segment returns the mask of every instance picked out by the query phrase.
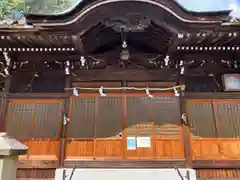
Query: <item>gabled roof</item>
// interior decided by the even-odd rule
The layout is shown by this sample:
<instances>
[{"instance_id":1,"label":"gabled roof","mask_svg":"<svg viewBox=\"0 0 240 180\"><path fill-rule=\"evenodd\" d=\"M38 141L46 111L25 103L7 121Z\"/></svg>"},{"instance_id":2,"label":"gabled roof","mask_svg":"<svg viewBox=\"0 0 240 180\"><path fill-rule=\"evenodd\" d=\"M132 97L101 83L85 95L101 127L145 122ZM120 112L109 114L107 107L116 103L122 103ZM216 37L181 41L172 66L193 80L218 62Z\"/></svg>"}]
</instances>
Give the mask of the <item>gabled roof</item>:
<instances>
[{"instance_id":1,"label":"gabled roof","mask_svg":"<svg viewBox=\"0 0 240 180\"><path fill-rule=\"evenodd\" d=\"M149 46L159 52L163 52L171 46L175 47L180 46L184 47L188 45L190 49L199 46L208 45L212 47L218 45L235 46L239 44L238 35L229 37L229 33L234 34L240 30L240 26L233 26L227 23L230 17L229 16L230 11L213 12L205 13L199 13L187 11L173 0L104 0L100 1L92 0L90 1L83 1L71 10L61 14L49 15L26 14L25 17L28 24L32 24L32 27L25 28L24 23L20 24L0 26L0 47L4 52L4 48L12 50L20 48L31 51L32 48L40 50L39 48L51 50L60 48L66 51L72 51L72 48L82 49L83 43L87 52L95 52L105 46L113 46L115 42L120 42L121 37L119 32L115 32L112 28L106 26L108 21L113 21L112 17L120 18L125 18L127 23L137 20L132 17L134 13L140 14L141 18L146 18L150 20L144 33L129 33L129 41L135 41L134 44L139 46L147 42ZM184 34L184 38L180 39L176 38L179 33ZM198 35L200 33L206 36Z\"/></svg>"},{"instance_id":2,"label":"gabled roof","mask_svg":"<svg viewBox=\"0 0 240 180\"><path fill-rule=\"evenodd\" d=\"M163 9L167 12L172 14L180 19L180 20L185 21L191 23L204 23L204 22L208 23L212 23L221 21L225 21L229 20L229 17L230 11L210 12L196 12L188 11L185 9L179 4L173 0L108 0L102 1L91 0L87 1L80 1L76 6L69 10L68 11L52 15L52 14L45 15L43 14L25 14L26 18L29 23L37 24L41 24L42 26L61 25L74 23L76 21L80 19L81 14L84 10L97 8L97 7L108 4L112 3L123 2L137 2L148 3L154 5L156 5Z\"/></svg>"}]
</instances>

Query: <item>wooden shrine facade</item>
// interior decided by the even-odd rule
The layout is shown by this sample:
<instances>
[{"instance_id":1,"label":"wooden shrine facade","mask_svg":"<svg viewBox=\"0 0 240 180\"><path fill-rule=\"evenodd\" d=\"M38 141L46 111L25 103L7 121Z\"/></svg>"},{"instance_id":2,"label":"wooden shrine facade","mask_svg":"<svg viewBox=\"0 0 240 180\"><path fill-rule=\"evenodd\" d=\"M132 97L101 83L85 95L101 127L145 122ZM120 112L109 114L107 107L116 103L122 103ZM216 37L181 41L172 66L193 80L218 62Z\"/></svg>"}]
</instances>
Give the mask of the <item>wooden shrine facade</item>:
<instances>
[{"instance_id":1,"label":"wooden shrine facade","mask_svg":"<svg viewBox=\"0 0 240 180\"><path fill-rule=\"evenodd\" d=\"M130 160L136 162L140 161L139 166L152 166L157 167L166 166L192 166L196 168L205 167L205 168L222 167L237 167L239 162L240 154L239 143L239 108L240 100L232 96L226 97L226 93L222 93L216 98L214 93L206 95L194 93L185 93L184 102L188 119L187 125L181 121L180 112L180 100L171 93L153 93L156 99L149 99L145 93L109 93L106 97L102 97L98 94L92 93L84 93L77 96L58 94L42 94L31 97L24 95L2 97L2 114L6 108L6 111L2 117L1 123L6 128L2 129L29 146L30 150L28 155L19 158L30 166L50 167L50 165L57 167L59 163L68 166L78 162L82 167L81 161L92 162L93 167L98 165L93 163L107 161L116 162ZM137 147L134 149L128 149L127 137L150 137L150 143L149 147ZM70 121L64 126L64 113L67 109ZM104 165L106 166L121 166L115 164ZM144 163L152 161L151 165ZM124 166L130 166L130 164L125 164Z\"/></svg>"},{"instance_id":2,"label":"wooden shrine facade","mask_svg":"<svg viewBox=\"0 0 240 180\"><path fill-rule=\"evenodd\" d=\"M38 15L26 14L25 26L19 23L0 27L0 85L2 89L0 108L0 131L6 131L27 145L31 149L27 155L20 158L19 168L53 169L59 167L149 167L191 167L197 169L199 177L240 177L239 171L240 163L240 113L240 97L238 92L225 92L221 77L225 74L239 73L240 67L239 53L240 49L239 26L229 18L229 12L197 13L186 11L173 0L164 0L152 1L138 0L134 1L108 0L99 1L95 0L81 3L71 11L60 15ZM116 90L104 90L107 87L113 88L126 87L144 88L140 91L120 89ZM185 89L177 97L174 86L185 85ZM154 98L149 97L148 88L171 88L164 91L149 91ZM106 96L100 96L101 85ZM93 91L78 87L97 88Z\"/></svg>"}]
</instances>

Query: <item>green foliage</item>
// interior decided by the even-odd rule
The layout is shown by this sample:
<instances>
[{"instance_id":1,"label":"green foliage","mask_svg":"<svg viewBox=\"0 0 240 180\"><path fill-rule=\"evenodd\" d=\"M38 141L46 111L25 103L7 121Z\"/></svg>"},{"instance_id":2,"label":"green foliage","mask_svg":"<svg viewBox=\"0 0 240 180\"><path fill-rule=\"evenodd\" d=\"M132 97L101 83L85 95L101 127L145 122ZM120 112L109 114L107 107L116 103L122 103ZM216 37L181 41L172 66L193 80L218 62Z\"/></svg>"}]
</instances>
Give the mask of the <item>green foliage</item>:
<instances>
[{"instance_id":1,"label":"green foliage","mask_svg":"<svg viewBox=\"0 0 240 180\"><path fill-rule=\"evenodd\" d=\"M25 9L25 4L23 0L0 0L0 18L1 20L6 19L7 19L11 18L13 10L14 11L24 11Z\"/></svg>"},{"instance_id":2,"label":"green foliage","mask_svg":"<svg viewBox=\"0 0 240 180\"><path fill-rule=\"evenodd\" d=\"M24 12L36 14L51 14L60 13L74 6L78 0L0 0L0 20L7 19L11 19L12 17L12 13L15 12Z\"/></svg>"},{"instance_id":3,"label":"green foliage","mask_svg":"<svg viewBox=\"0 0 240 180\"><path fill-rule=\"evenodd\" d=\"M50 14L59 13L68 9L72 6L71 0L27 0L26 3L26 8L27 12L41 14Z\"/></svg>"}]
</instances>

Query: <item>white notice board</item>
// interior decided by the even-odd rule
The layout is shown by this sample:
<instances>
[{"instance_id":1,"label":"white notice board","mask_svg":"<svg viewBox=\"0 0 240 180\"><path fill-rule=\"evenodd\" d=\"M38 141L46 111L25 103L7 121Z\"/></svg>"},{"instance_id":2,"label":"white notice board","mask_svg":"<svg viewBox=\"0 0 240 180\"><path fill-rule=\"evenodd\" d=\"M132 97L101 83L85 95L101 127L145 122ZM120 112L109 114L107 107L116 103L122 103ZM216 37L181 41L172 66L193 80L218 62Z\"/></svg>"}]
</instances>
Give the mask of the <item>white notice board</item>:
<instances>
[{"instance_id":1,"label":"white notice board","mask_svg":"<svg viewBox=\"0 0 240 180\"><path fill-rule=\"evenodd\" d=\"M137 146L136 143L137 145L136 141L136 137L127 137L127 149L130 150L136 150Z\"/></svg>"},{"instance_id":2,"label":"white notice board","mask_svg":"<svg viewBox=\"0 0 240 180\"><path fill-rule=\"evenodd\" d=\"M137 137L137 147L140 148L150 148L151 146L151 138L149 137Z\"/></svg>"}]
</instances>

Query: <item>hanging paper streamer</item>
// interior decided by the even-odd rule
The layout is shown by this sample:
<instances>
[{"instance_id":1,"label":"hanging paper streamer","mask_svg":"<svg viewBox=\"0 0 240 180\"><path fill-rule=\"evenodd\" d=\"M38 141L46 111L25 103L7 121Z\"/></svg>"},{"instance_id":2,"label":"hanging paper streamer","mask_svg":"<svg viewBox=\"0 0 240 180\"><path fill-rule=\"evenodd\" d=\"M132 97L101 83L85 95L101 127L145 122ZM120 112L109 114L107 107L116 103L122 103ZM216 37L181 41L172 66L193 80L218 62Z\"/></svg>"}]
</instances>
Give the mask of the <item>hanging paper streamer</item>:
<instances>
[{"instance_id":1,"label":"hanging paper streamer","mask_svg":"<svg viewBox=\"0 0 240 180\"><path fill-rule=\"evenodd\" d=\"M146 89L146 94L149 98L154 99L154 97L150 92L148 86Z\"/></svg>"},{"instance_id":2,"label":"hanging paper streamer","mask_svg":"<svg viewBox=\"0 0 240 180\"><path fill-rule=\"evenodd\" d=\"M106 96L106 95L103 90L103 86L101 86L99 90L100 95L102 96Z\"/></svg>"},{"instance_id":3,"label":"hanging paper streamer","mask_svg":"<svg viewBox=\"0 0 240 180\"><path fill-rule=\"evenodd\" d=\"M177 89L175 87L174 90L174 94L176 97L180 96L180 95Z\"/></svg>"},{"instance_id":4,"label":"hanging paper streamer","mask_svg":"<svg viewBox=\"0 0 240 180\"><path fill-rule=\"evenodd\" d=\"M73 92L74 96L79 96L78 90L75 88L74 87Z\"/></svg>"}]
</instances>

